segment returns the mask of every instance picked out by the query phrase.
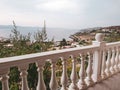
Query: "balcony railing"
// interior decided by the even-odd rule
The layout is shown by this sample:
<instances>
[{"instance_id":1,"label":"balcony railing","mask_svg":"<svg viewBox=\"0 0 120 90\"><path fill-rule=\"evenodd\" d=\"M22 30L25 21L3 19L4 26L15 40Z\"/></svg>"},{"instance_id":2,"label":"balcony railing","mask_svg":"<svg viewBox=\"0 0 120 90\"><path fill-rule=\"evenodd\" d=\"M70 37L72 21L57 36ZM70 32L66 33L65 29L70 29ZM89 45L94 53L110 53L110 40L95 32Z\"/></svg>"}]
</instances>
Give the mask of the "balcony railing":
<instances>
[{"instance_id":1,"label":"balcony railing","mask_svg":"<svg viewBox=\"0 0 120 90\"><path fill-rule=\"evenodd\" d=\"M105 43L102 38L103 38L101 34L97 34L95 38L96 38L96 41L93 41L93 44L89 46L80 47L68 49L58 50L46 52L31 54L26 55L18 56L3 58L0 59L0 76L2 84L2 90L9 90L9 81L8 83L9 78L8 77L10 68L14 66L17 66L19 69L22 82L21 80L22 87L21 85L21 90L29 90L27 79L27 70L30 63L36 63L38 70L37 68L38 74L38 79L37 90L46 90L46 86L44 82L43 75L43 70L45 62L48 61L51 63L51 79L49 85L50 90L57 90L59 86L60 88L60 90L79 90L86 89L96 84L96 82L98 83L106 79L119 72L120 70L120 42L109 43ZM58 81L56 75L56 64L59 58L62 62L62 72L60 86L58 85ZM68 59L69 58L71 58L72 62L72 64L71 62L72 68L69 83L68 85L67 65ZM79 76L76 69L77 67L77 57L80 57L80 64L79 62L80 67L79 72ZM85 69L85 65L86 59L88 62L87 69Z\"/></svg>"}]
</instances>

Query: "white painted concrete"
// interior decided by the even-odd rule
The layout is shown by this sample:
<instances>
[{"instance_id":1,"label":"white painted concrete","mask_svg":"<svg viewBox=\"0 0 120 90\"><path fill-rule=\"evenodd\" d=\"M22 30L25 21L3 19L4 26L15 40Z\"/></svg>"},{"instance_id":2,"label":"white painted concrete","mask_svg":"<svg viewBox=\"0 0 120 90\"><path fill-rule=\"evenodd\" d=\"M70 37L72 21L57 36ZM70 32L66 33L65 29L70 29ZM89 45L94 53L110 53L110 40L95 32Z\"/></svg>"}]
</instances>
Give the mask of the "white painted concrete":
<instances>
[{"instance_id":1,"label":"white painted concrete","mask_svg":"<svg viewBox=\"0 0 120 90\"><path fill-rule=\"evenodd\" d=\"M120 90L120 73L119 73L115 75L114 75L111 77L96 84L92 87L91 87L88 89L86 90Z\"/></svg>"}]
</instances>

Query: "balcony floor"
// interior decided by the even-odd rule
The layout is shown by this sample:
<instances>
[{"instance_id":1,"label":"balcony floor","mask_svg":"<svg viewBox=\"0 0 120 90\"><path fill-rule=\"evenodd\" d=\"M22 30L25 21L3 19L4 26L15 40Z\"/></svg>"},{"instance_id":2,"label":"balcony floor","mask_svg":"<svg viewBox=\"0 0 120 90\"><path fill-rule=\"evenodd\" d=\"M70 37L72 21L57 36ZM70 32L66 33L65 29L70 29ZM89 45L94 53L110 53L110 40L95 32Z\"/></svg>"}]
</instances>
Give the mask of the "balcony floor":
<instances>
[{"instance_id":1,"label":"balcony floor","mask_svg":"<svg viewBox=\"0 0 120 90\"><path fill-rule=\"evenodd\" d=\"M114 75L111 77L99 83L92 87L91 87L88 89L86 90L120 90L120 73L119 73L115 75Z\"/></svg>"}]
</instances>

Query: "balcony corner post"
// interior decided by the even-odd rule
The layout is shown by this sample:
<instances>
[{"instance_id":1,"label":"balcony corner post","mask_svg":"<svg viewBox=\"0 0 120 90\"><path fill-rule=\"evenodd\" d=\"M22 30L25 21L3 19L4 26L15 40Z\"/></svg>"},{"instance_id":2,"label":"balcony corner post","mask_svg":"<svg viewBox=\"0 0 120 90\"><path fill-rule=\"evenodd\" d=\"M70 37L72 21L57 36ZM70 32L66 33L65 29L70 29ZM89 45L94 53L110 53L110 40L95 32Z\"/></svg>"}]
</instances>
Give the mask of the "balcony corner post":
<instances>
[{"instance_id":1,"label":"balcony corner post","mask_svg":"<svg viewBox=\"0 0 120 90\"><path fill-rule=\"evenodd\" d=\"M92 45L97 45L100 47L94 52L93 57L93 73L92 77L94 81L95 82L99 82L101 80L101 76L102 62L102 53L105 47L106 47L106 43L103 41L104 37L105 36L101 33L97 33L95 37L96 41L94 41L93 40Z\"/></svg>"}]
</instances>

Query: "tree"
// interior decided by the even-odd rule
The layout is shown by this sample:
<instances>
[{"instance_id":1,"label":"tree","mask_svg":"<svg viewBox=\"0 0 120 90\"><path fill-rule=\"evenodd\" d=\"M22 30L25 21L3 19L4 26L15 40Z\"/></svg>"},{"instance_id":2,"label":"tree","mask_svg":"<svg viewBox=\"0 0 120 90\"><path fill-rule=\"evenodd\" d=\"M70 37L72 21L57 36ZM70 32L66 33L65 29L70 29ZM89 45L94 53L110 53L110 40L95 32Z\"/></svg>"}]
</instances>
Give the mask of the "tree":
<instances>
[{"instance_id":1,"label":"tree","mask_svg":"<svg viewBox=\"0 0 120 90\"><path fill-rule=\"evenodd\" d=\"M44 22L44 28L43 26L42 31L38 30L38 31L34 33L34 38L36 41L37 42L41 43L46 41L47 40L47 36L46 27L45 20Z\"/></svg>"},{"instance_id":2,"label":"tree","mask_svg":"<svg viewBox=\"0 0 120 90\"><path fill-rule=\"evenodd\" d=\"M64 39L60 42L60 46L66 46L67 44L67 42L65 38L62 38Z\"/></svg>"},{"instance_id":3,"label":"tree","mask_svg":"<svg viewBox=\"0 0 120 90\"><path fill-rule=\"evenodd\" d=\"M11 68L10 69L10 74L9 72L10 80L9 78L10 86L10 90L19 90L19 84L18 84L20 81L20 72L19 72L17 67L13 67Z\"/></svg>"},{"instance_id":4,"label":"tree","mask_svg":"<svg viewBox=\"0 0 120 90\"><path fill-rule=\"evenodd\" d=\"M18 47L23 46L27 45L26 44L26 42L30 41L31 37L31 33L29 33L26 35L21 34L19 30L18 32L18 29L14 21L13 22L13 29L11 30L12 34L10 34L10 39L13 43L15 46L20 46Z\"/></svg>"},{"instance_id":5,"label":"tree","mask_svg":"<svg viewBox=\"0 0 120 90\"><path fill-rule=\"evenodd\" d=\"M10 39L14 42L12 43L16 43L19 39L20 35L20 33L17 29L17 27L14 21L13 22L13 29L11 30L12 34L10 34Z\"/></svg>"},{"instance_id":6,"label":"tree","mask_svg":"<svg viewBox=\"0 0 120 90\"><path fill-rule=\"evenodd\" d=\"M28 83L29 87L33 89L34 90L35 90L36 86L37 86L38 78L37 68L35 63L33 63L29 65L28 74Z\"/></svg>"},{"instance_id":7,"label":"tree","mask_svg":"<svg viewBox=\"0 0 120 90\"><path fill-rule=\"evenodd\" d=\"M47 38L46 25L45 20L44 23L44 27L42 29L42 38L44 42Z\"/></svg>"},{"instance_id":8,"label":"tree","mask_svg":"<svg viewBox=\"0 0 120 90\"><path fill-rule=\"evenodd\" d=\"M10 90L20 90L18 85L19 84L15 83L10 86ZM1 90L2 90L2 89L1 88Z\"/></svg>"},{"instance_id":9,"label":"tree","mask_svg":"<svg viewBox=\"0 0 120 90\"><path fill-rule=\"evenodd\" d=\"M34 39L37 40L35 41L40 43L43 42L42 39L42 35L41 31L38 30L38 31L34 33Z\"/></svg>"}]
</instances>

